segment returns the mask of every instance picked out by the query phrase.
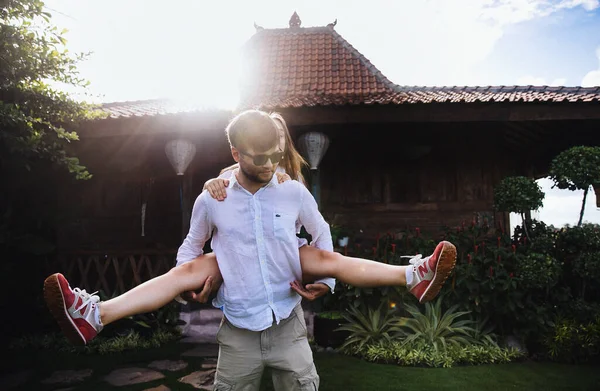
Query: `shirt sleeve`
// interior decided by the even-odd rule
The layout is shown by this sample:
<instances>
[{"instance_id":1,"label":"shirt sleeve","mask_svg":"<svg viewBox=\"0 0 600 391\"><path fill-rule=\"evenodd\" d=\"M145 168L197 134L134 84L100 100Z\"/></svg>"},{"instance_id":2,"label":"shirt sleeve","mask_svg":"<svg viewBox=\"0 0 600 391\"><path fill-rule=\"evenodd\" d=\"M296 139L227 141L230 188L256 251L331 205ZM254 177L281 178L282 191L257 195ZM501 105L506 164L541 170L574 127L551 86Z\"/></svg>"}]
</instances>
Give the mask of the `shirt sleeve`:
<instances>
[{"instance_id":1,"label":"shirt sleeve","mask_svg":"<svg viewBox=\"0 0 600 391\"><path fill-rule=\"evenodd\" d=\"M179 249L178 249L176 266L178 266L191 261L203 254L203 248L205 244L210 238L212 233L213 227L209 217L208 208L206 201L207 191L203 191L197 198L194 204L191 217L189 232Z\"/></svg>"},{"instance_id":2,"label":"shirt sleeve","mask_svg":"<svg viewBox=\"0 0 600 391\"><path fill-rule=\"evenodd\" d=\"M329 224L325 220L319 211L315 199L305 186L300 185L302 202L299 215L299 223L304 226L306 230L312 237L312 245L319 249L333 252L333 245L330 228ZM336 281L334 278L325 278L314 281L326 284L330 288L332 293L334 292Z\"/></svg>"}]
</instances>

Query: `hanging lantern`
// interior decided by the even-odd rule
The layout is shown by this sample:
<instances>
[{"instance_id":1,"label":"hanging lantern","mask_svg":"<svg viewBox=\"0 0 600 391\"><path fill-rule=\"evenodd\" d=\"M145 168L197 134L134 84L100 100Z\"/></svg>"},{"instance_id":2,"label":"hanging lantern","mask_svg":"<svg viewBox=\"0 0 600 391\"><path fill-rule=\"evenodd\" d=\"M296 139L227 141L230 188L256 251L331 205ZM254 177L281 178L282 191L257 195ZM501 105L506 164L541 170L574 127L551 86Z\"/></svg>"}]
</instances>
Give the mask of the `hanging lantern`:
<instances>
[{"instance_id":1,"label":"hanging lantern","mask_svg":"<svg viewBox=\"0 0 600 391\"><path fill-rule=\"evenodd\" d=\"M168 142L165 147L165 152L170 163L178 175L183 175L196 154L196 148L194 144L187 140L183 139L175 139Z\"/></svg>"},{"instance_id":2,"label":"hanging lantern","mask_svg":"<svg viewBox=\"0 0 600 391\"><path fill-rule=\"evenodd\" d=\"M299 136L297 143L298 147L307 160L312 170L316 170L327 150L329 145L329 138L325 134L318 132L309 132Z\"/></svg>"}]
</instances>

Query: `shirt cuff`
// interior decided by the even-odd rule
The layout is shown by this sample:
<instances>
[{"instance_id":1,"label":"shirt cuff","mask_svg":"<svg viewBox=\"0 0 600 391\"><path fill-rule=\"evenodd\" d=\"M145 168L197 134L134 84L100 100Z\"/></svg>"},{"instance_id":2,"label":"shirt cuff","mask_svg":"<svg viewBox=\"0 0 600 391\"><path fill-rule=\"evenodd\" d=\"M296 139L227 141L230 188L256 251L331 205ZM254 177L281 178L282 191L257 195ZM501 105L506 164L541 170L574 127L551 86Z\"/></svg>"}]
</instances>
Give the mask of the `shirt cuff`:
<instances>
[{"instance_id":1,"label":"shirt cuff","mask_svg":"<svg viewBox=\"0 0 600 391\"><path fill-rule=\"evenodd\" d=\"M326 285L330 288L332 294L334 294L335 287L336 283L336 280L333 278L323 278L325 279L320 279L315 281L315 283L322 283Z\"/></svg>"}]
</instances>

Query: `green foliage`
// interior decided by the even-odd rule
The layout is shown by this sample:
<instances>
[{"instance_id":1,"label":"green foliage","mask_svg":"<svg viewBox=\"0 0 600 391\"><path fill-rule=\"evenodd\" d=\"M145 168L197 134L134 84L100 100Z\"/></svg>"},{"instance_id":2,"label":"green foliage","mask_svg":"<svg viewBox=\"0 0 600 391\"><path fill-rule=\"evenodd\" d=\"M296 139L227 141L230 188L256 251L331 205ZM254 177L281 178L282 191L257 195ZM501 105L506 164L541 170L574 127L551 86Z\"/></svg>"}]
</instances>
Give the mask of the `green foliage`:
<instances>
[{"instance_id":1,"label":"green foliage","mask_svg":"<svg viewBox=\"0 0 600 391\"><path fill-rule=\"evenodd\" d=\"M348 321L335 331L347 331L351 334L340 348L342 350L349 348L361 349L365 345L377 343L384 341L390 343L392 340L400 331L398 327L399 318L389 311L386 306L383 310L381 305L375 310L369 308L366 315L357 308L353 307L349 308L347 313L342 316Z\"/></svg>"},{"instance_id":2,"label":"green foliage","mask_svg":"<svg viewBox=\"0 0 600 391\"><path fill-rule=\"evenodd\" d=\"M579 256L584 253L596 252L600 251L600 225L596 224L582 224L581 226L567 227L562 229L557 233L556 240L556 248L558 255L568 261L572 261Z\"/></svg>"},{"instance_id":3,"label":"green foliage","mask_svg":"<svg viewBox=\"0 0 600 391\"><path fill-rule=\"evenodd\" d=\"M576 146L564 151L558 155L552 160L549 172L551 178L559 189L578 190L585 190L596 184L600 185L600 147Z\"/></svg>"},{"instance_id":4,"label":"green foliage","mask_svg":"<svg viewBox=\"0 0 600 391\"><path fill-rule=\"evenodd\" d=\"M442 299L440 296L433 305L431 302L425 303L425 312L423 313L415 306L410 304L406 305L406 311L413 317L405 317L401 318L399 324L402 329L402 333L404 338L403 345L410 346L421 347L430 346L434 352L444 351L450 346L459 347L477 343L473 336L474 332L472 320L464 317L470 313L466 311L457 311L458 306L454 305L446 311L442 311Z\"/></svg>"},{"instance_id":5,"label":"green foliage","mask_svg":"<svg viewBox=\"0 0 600 391\"><path fill-rule=\"evenodd\" d=\"M315 314L317 317L325 319L339 320L344 319L343 315L341 312L337 311L327 311L323 312L320 312Z\"/></svg>"},{"instance_id":6,"label":"green foliage","mask_svg":"<svg viewBox=\"0 0 600 391\"><path fill-rule=\"evenodd\" d=\"M578 323L572 320L560 320L548 335L544 341L544 345L547 350L548 358L555 361L574 363L586 362L596 358L600 357L600 316L592 321L585 323Z\"/></svg>"},{"instance_id":7,"label":"green foliage","mask_svg":"<svg viewBox=\"0 0 600 391\"><path fill-rule=\"evenodd\" d=\"M131 331L127 334L110 337L100 336L94 339L86 346L74 346L61 334L32 335L23 337L13 340L9 346L11 350L45 350L77 354L111 354L124 352L124 351L156 348L180 338L180 333L175 330L155 330L151 335L144 336L135 331Z\"/></svg>"},{"instance_id":8,"label":"green foliage","mask_svg":"<svg viewBox=\"0 0 600 391\"><path fill-rule=\"evenodd\" d=\"M521 176L505 178L494 190L494 203L497 210L505 212L510 212L522 214L534 210L536 210L543 206L543 200L545 196L539 185L533 179Z\"/></svg>"},{"instance_id":9,"label":"green foliage","mask_svg":"<svg viewBox=\"0 0 600 391\"><path fill-rule=\"evenodd\" d=\"M578 226L582 224L585 207L585 202L590 186L596 186L600 185L600 147L576 146L564 151L554 158L551 163L549 172L549 176L554 182L554 186L560 189L579 190L584 190L584 193Z\"/></svg>"},{"instance_id":10,"label":"green foliage","mask_svg":"<svg viewBox=\"0 0 600 391\"><path fill-rule=\"evenodd\" d=\"M80 164L78 159L68 154L64 146L78 139L76 132L65 130L74 127L82 121L100 115L91 111L91 106L76 101L54 86L65 85L77 88L87 87L87 82L78 76L77 64L87 56L82 54L72 55L66 48L65 30L59 31L57 27L51 24L51 16L45 9L43 1L35 0L11 0L0 11L0 41L2 46L0 60L0 124L2 128L0 135L0 143L3 166L8 159L15 159L24 167L29 168L40 159L48 161L65 168L79 179L91 178L89 172Z\"/></svg>"},{"instance_id":11,"label":"green foliage","mask_svg":"<svg viewBox=\"0 0 600 391\"><path fill-rule=\"evenodd\" d=\"M359 350L355 350L353 354L363 358L368 361L409 366L442 367L446 368L458 365L475 365L509 363L523 358L523 354L516 350L512 349L501 348L497 346L476 345L454 346L449 346L445 351L437 351L430 347L412 347L399 342L394 342L390 344L375 344L366 346Z\"/></svg>"},{"instance_id":12,"label":"green foliage","mask_svg":"<svg viewBox=\"0 0 600 391\"><path fill-rule=\"evenodd\" d=\"M573 265L573 270L581 279L596 283L600 283L600 253L596 252L586 252L578 256L575 261Z\"/></svg>"},{"instance_id":13,"label":"green foliage","mask_svg":"<svg viewBox=\"0 0 600 391\"><path fill-rule=\"evenodd\" d=\"M562 263L550 255L547 254L531 253L519 260L518 265L518 270L520 277L523 286L535 289L547 289L555 286L558 282L562 272Z\"/></svg>"}]
</instances>

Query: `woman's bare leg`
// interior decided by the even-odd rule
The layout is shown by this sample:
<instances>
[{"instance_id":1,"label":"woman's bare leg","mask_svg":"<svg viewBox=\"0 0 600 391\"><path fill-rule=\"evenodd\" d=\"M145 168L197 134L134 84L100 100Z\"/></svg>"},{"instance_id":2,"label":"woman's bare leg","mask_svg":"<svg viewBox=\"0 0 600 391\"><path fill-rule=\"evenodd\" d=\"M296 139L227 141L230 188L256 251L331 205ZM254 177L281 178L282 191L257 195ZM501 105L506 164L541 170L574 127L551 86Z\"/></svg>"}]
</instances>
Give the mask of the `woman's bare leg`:
<instances>
[{"instance_id":1,"label":"woman's bare leg","mask_svg":"<svg viewBox=\"0 0 600 391\"><path fill-rule=\"evenodd\" d=\"M333 277L345 283L358 287L399 286L406 286L406 270L409 266L397 266L364 259L345 256L339 253L320 250L311 246L304 246L299 249L300 253L300 258L304 281L313 281L320 278Z\"/></svg>"},{"instance_id":2,"label":"woman's bare leg","mask_svg":"<svg viewBox=\"0 0 600 391\"><path fill-rule=\"evenodd\" d=\"M115 321L132 315L154 311L167 304L183 292L197 290L203 287L207 278L211 276L213 280L213 289L221 284L222 278L214 253L210 253L201 256L190 262L172 269L168 272L145 282L117 297L100 303L100 318L104 326Z\"/></svg>"}]
</instances>

